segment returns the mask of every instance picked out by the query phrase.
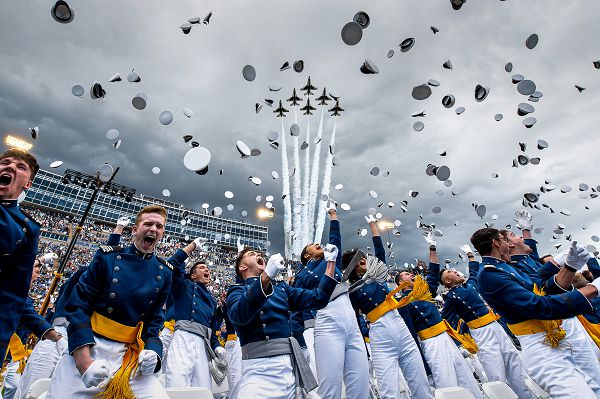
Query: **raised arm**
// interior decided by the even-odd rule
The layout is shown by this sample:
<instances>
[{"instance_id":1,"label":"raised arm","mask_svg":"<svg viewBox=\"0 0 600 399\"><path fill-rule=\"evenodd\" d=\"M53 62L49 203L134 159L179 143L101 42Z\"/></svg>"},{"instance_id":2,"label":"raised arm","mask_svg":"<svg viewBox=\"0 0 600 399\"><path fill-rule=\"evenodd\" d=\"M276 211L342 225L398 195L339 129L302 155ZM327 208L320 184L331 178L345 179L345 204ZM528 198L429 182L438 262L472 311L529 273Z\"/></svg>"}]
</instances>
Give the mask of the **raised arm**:
<instances>
[{"instance_id":1,"label":"raised arm","mask_svg":"<svg viewBox=\"0 0 600 399\"><path fill-rule=\"evenodd\" d=\"M330 218L329 244L332 244L336 246L338 250L338 255L336 261L336 263L340 268L342 264L341 256L342 254L342 247L340 225L337 216L335 205L333 204L327 207L327 212Z\"/></svg>"},{"instance_id":2,"label":"raised arm","mask_svg":"<svg viewBox=\"0 0 600 399\"><path fill-rule=\"evenodd\" d=\"M370 215L364 217L367 221L371 232L375 255L381 262L386 263L386 257L385 248L382 241L378 228L377 223L377 219Z\"/></svg>"},{"instance_id":3,"label":"raised arm","mask_svg":"<svg viewBox=\"0 0 600 399\"><path fill-rule=\"evenodd\" d=\"M427 273L426 280L427 284L429 285L429 289L433 297L437 296L437 292L440 282L440 266L437 253L435 236L430 232L423 237L428 245L429 243L429 259L430 261Z\"/></svg>"},{"instance_id":4,"label":"raised arm","mask_svg":"<svg viewBox=\"0 0 600 399\"><path fill-rule=\"evenodd\" d=\"M307 290L299 288L293 288L288 286L288 293L290 310L302 310L307 308L312 309L321 309L327 305L335 287L338 282L334 279L335 267L336 264L335 259L337 259L339 254L337 248L331 244L327 244L324 254L327 264L325 273L321 278L319 286L314 290Z\"/></svg>"}]
</instances>

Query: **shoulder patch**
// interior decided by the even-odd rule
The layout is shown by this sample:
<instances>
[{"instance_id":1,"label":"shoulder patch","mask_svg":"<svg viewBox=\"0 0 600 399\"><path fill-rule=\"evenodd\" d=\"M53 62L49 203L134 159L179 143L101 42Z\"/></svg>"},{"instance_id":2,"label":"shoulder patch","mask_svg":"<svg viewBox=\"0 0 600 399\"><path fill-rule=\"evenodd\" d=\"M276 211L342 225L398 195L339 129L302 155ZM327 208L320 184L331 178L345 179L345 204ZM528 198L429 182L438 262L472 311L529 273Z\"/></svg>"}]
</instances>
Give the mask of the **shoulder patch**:
<instances>
[{"instance_id":1,"label":"shoulder patch","mask_svg":"<svg viewBox=\"0 0 600 399\"><path fill-rule=\"evenodd\" d=\"M21 208L19 206L19 208L24 215L32 222L38 226L40 226L41 228L42 225L32 217L29 213L25 211Z\"/></svg>"},{"instance_id":2,"label":"shoulder patch","mask_svg":"<svg viewBox=\"0 0 600 399\"><path fill-rule=\"evenodd\" d=\"M122 250L124 249L120 246L116 246L100 245L99 248L100 251L105 254L120 252L124 251Z\"/></svg>"},{"instance_id":3,"label":"shoulder patch","mask_svg":"<svg viewBox=\"0 0 600 399\"><path fill-rule=\"evenodd\" d=\"M157 258L159 261L161 263L168 267L171 270L173 270L173 265L172 265L166 260L162 258L158 257Z\"/></svg>"}]
</instances>

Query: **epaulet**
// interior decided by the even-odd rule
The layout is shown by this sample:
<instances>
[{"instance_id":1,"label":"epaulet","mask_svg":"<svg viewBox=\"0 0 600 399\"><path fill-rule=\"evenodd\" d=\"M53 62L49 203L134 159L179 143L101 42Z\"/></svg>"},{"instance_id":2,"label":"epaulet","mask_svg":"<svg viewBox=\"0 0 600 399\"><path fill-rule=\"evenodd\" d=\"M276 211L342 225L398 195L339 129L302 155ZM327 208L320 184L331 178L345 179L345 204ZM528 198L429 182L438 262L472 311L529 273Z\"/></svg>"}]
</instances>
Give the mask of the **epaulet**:
<instances>
[{"instance_id":1,"label":"epaulet","mask_svg":"<svg viewBox=\"0 0 600 399\"><path fill-rule=\"evenodd\" d=\"M497 269L496 266L487 264L488 265L484 265L484 269Z\"/></svg>"},{"instance_id":2,"label":"epaulet","mask_svg":"<svg viewBox=\"0 0 600 399\"><path fill-rule=\"evenodd\" d=\"M99 248L100 251L104 254L114 253L123 251L123 248L120 246L114 246L104 245L100 245Z\"/></svg>"},{"instance_id":3,"label":"epaulet","mask_svg":"<svg viewBox=\"0 0 600 399\"><path fill-rule=\"evenodd\" d=\"M172 265L166 260L160 257L157 257L158 261L168 267L171 270L173 270L173 265Z\"/></svg>"},{"instance_id":4,"label":"epaulet","mask_svg":"<svg viewBox=\"0 0 600 399\"><path fill-rule=\"evenodd\" d=\"M19 206L19 208L24 215L32 222L36 225L40 227L42 227L42 225L32 217L29 213L25 211L21 208Z\"/></svg>"}]
</instances>

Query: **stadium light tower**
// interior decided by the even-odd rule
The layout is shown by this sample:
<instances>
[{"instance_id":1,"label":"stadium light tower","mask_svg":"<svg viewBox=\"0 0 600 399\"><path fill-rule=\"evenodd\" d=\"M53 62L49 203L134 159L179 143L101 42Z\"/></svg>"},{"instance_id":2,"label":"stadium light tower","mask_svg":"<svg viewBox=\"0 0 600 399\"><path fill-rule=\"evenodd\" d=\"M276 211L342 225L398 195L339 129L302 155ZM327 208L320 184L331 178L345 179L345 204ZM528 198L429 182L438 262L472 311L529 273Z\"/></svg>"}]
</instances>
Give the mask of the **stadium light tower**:
<instances>
[{"instance_id":1,"label":"stadium light tower","mask_svg":"<svg viewBox=\"0 0 600 399\"><path fill-rule=\"evenodd\" d=\"M29 151L33 146L34 145L18 137L10 135L7 135L4 140L6 145L13 148L19 149L25 151Z\"/></svg>"}]
</instances>

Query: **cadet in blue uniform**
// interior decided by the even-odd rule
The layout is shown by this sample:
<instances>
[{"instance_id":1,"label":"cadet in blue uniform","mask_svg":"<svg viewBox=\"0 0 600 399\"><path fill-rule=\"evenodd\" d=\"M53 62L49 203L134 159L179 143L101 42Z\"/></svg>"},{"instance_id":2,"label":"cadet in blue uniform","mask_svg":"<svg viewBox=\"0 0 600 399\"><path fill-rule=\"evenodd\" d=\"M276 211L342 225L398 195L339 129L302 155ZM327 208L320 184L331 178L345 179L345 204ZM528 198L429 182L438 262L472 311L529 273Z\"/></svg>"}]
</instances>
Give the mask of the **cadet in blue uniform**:
<instances>
[{"instance_id":1,"label":"cadet in blue uniform","mask_svg":"<svg viewBox=\"0 0 600 399\"><path fill-rule=\"evenodd\" d=\"M501 325L496 320L500 317L490 310L479 295L477 284L477 277L480 263L475 260L470 246L466 245L461 247L469 259L468 269L469 273L468 279L454 270L447 269L440 271L439 265L432 265L428 272L433 276L440 276L435 285L436 291L439 280L448 290L442 312L442 317L447 320L456 315L468 326L471 335L478 347L477 355L485 371L487 378L491 381L501 381L507 383L520 398L532 397L526 383L527 375L522 364L519 353Z\"/></svg>"},{"instance_id":2,"label":"cadet in blue uniform","mask_svg":"<svg viewBox=\"0 0 600 399\"><path fill-rule=\"evenodd\" d=\"M364 343L348 293L349 284L342 281L336 288L328 305L317 312L314 330L314 349L319 386L318 393L323 399L340 399L342 391L342 381L345 385L348 399L363 399L368 396L369 386L369 370L368 359ZM306 245L301 254L301 261L305 267L295 276L295 283L297 287L311 290L316 288L326 268L322 247L317 243ZM330 226L329 243L334 244L341 252L341 239L340 226L334 205L327 209L331 219ZM341 282L341 253L336 261L335 280Z\"/></svg>"},{"instance_id":3,"label":"cadet in blue uniform","mask_svg":"<svg viewBox=\"0 0 600 399\"><path fill-rule=\"evenodd\" d=\"M435 304L431 301L419 300L408 303L405 307L415 326L425 358L431 370L431 375L436 388L459 386L466 388L477 398L482 398L481 392L473 375L466 361L450 336L453 331L447 322L443 319ZM430 245L430 262L428 271L439 267L433 234L429 233L426 239ZM415 278L413 274L404 271L399 274L398 280L402 283L408 282L409 286L403 289L402 294L405 296L410 294L413 289ZM427 278L428 287L432 297L437 294L439 273L434 274L429 272ZM453 334L453 338L459 338L457 334Z\"/></svg>"},{"instance_id":4,"label":"cadet in blue uniform","mask_svg":"<svg viewBox=\"0 0 600 399\"><path fill-rule=\"evenodd\" d=\"M227 313L236 330L242 349L242 376L240 381L230 394L230 398L280 398L293 399L302 387L309 392L316 388L316 382L297 341L293 338L290 323L290 311L308 308L321 308L327 304L337 282L333 278L335 270L335 261L337 257L337 247L328 245L325 255L327 266L318 286L313 290L294 288L285 283L274 283L273 279L286 268L283 257L278 254L271 256L268 262L257 252L248 248L239 253L236 263L236 273L243 279L244 283L230 286L227 296Z\"/></svg>"},{"instance_id":5,"label":"cadet in blue uniform","mask_svg":"<svg viewBox=\"0 0 600 399\"><path fill-rule=\"evenodd\" d=\"M172 289L175 329L171 344L169 348L166 373L166 387L205 387L212 390L211 374L209 368L209 361L217 357L226 364L226 350L220 346L217 336L213 333L220 328L216 312L217 302L208 290L207 285L210 281L210 272L205 261L197 261L193 265L186 276L184 263L174 266ZM200 237L183 250L189 255L193 250L203 248L204 242Z\"/></svg>"},{"instance_id":6,"label":"cadet in blue uniform","mask_svg":"<svg viewBox=\"0 0 600 399\"><path fill-rule=\"evenodd\" d=\"M470 241L482 256L482 266L478 275L479 292L488 304L505 319L511 330L521 341L523 363L529 376L553 398L596 398L597 384L578 368L570 352L564 330L560 326L560 319L572 317L592 310L589 299L597 297L600 284L597 280L583 288L564 291L569 287L575 273L564 266L556 276L548 281L545 287L541 287L530 277L506 263L510 261L508 240L500 235L498 230L491 228L484 228L475 232ZM589 257L587 251L573 242L566 260L568 267L575 270L584 265ZM546 287L545 295L540 291Z\"/></svg>"},{"instance_id":7,"label":"cadet in blue uniform","mask_svg":"<svg viewBox=\"0 0 600 399\"><path fill-rule=\"evenodd\" d=\"M82 265L70 278L61 285L55 303L55 311L51 322L54 329L62 335L64 343L55 343L50 340L44 340L37 343L29 357L28 361L19 384L19 388L17 394L17 399L25 399L28 391L32 383L41 378L47 378L51 377L53 371L64 350L67 345L68 336L67 329L68 323L65 312L65 306L75 285L76 285L80 277L87 269L87 265ZM106 245L113 246L118 245L123 230L129 223L129 217L122 217L117 220L115 228L108 238ZM55 254L47 254L46 257Z\"/></svg>"},{"instance_id":8,"label":"cadet in blue uniform","mask_svg":"<svg viewBox=\"0 0 600 399\"><path fill-rule=\"evenodd\" d=\"M369 334L372 359L381 397L395 399L401 397L401 393L404 389L399 379L400 370L407 383L413 398L433 398L419 349L400 314L394 309L390 308L382 314L376 310L385 300L390 291L386 283L370 282L362 286L350 294L350 299L353 307L367 316L371 324ZM386 263L385 250L376 224L377 220L371 216L367 218L371 231L375 256L380 262ZM349 281L354 284L366 271L368 258L362 257L350 275ZM358 251L354 250L344 253L343 258L344 268L351 267L350 263Z\"/></svg>"},{"instance_id":9,"label":"cadet in blue uniform","mask_svg":"<svg viewBox=\"0 0 600 399\"><path fill-rule=\"evenodd\" d=\"M227 380L230 393L234 390L241 377L241 346L233 324L231 322L227 313L226 292L223 292L221 299L221 304L219 308L219 318L222 318L225 324L225 333L226 337L225 348L227 352L227 361L228 365L227 372Z\"/></svg>"},{"instance_id":10,"label":"cadet in blue uniform","mask_svg":"<svg viewBox=\"0 0 600 399\"><path fill-rule=\"evenodd\" d=\"M163 306L170 291L173 265L154 254L157 243L163 238L167 212L162 207L152 205L144 208L139 212L132 230L134 237L133 244L127 248L102 246L75 286L65 306L69 337L69 351L58 361L47 398L91 398L102 392L108 397L139 398L169 398L154 373L160 370L162 344L158 336L164 321Z\"/></svg>"},{"instance_id":11,"label":"cadet in blue uniform","mask_svg":"<svg viewBox=\"0 0 600 399\"><path fill-rule=\"evenodd\" d=\"M27 298L31 279L33 265L37 250L40 226L30 217L20 210L17 204L18 197L32 185L32 181L39 168L37 161L31 154L11 148L0 156L0 358L5 358L10 338L16 329Z\"/></svg>"}]
</instances>

